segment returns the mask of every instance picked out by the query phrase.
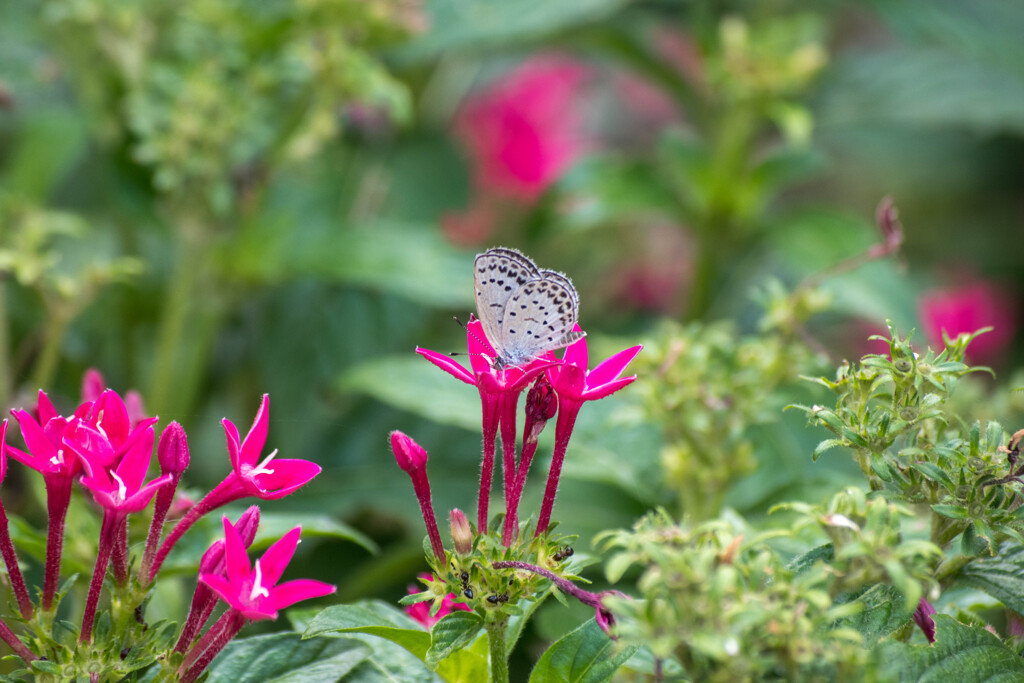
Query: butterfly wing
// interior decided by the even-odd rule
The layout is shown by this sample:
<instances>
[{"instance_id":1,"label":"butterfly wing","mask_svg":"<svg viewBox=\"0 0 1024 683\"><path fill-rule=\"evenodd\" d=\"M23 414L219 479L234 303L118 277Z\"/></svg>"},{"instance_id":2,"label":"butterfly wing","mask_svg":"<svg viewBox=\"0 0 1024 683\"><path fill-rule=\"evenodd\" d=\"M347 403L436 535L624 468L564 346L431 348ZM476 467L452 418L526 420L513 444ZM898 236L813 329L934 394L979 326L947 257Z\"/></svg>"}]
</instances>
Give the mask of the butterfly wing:
<instances>
[{"instance_id":1,"label":"butterfly wing","mask_svg":"<svg viewBox=\"0 0 1024 683\"><path fill-rule=\"evenodd\" d=\"M516 250L504 248L494 248L476 256L474 267L475 296L478 315L487 339L500 356L504 356L505 336L502 329L507 303L516 291L527 283L540 277L540 272L530 259Z\"/></svg>"},{"instance_id":2,"label":"butterfly wing","mask_svg":"<svg viewBox=\"0 0 1024 683\"><path fill-rule=\"evenodd\" d=\"M539 272L539 278L527 282L514 292L506 303L501 330L504 340L502 355L506 365L520 365L546 352L565 347L585 334L574 330L578 317L578 296L571 282L562 274L547 270Z\"/></svg>"}]
</instances>

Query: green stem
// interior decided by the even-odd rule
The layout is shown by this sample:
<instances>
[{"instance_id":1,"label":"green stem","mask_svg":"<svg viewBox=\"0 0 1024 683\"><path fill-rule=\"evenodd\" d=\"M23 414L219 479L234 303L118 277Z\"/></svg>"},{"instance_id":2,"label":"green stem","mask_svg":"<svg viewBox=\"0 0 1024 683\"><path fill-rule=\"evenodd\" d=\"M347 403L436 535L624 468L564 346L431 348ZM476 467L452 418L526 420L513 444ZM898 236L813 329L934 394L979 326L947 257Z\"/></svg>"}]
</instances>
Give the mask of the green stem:
<instances>
[{"instance_id":1,"label":"green stem","mask_svg":"<svg viewBox=\"0 0 1024 683\"><path fill-rule=\"evenodd\" d=\"M6 283L0 280L0 408L8 409L13 385L10 364L10 348L8 324Z\"/></svg>"},{"instance_id":2,"label":"green stem","mask_svg":"<svg viewBox=\"0 0 1024 683\"><path fill-rule=\"evenodd\" d=\"M974 558L962 555L947 558L936 570L935 575L935 579L942 585L946 579L948 579L973 560Z\"/></svg>"},{"instance_id":3,"label":"green stem","mask_svg":"<svg viewBox=\"0 0 1024 683\"><path fill-rule=\"evenodd\" d=\"M42 349L36 361L35 370L32 376L32 388L37 389L49 387L53 380L56 369L67 321L66 317L55 307L48 307L49 318L45 327Z\"/></svg>"},{"instance_id":4,"label":"green stem","mask_svg":"<svg viewBox=\"0 0 1024 683\"><path fill-rule=\"evenodd\" d=\"M488 637L491 667L491 683L509 683L507 640L508 617L503 615L494 621L488 621L485 625Z\"/></svg>"}]
</instances>

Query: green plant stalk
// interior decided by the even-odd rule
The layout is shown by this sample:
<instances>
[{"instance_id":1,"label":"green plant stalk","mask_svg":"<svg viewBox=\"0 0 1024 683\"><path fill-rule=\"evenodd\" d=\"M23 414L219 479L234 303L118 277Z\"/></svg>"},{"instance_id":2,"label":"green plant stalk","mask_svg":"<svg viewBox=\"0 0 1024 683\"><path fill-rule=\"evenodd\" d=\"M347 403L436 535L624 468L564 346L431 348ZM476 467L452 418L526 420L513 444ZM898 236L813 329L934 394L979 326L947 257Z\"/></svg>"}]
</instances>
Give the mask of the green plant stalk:
<instances>
[{"instance_id":1,"label":"green plant stalk","mask_svg":"<svg viewBox=\"0 0 1024 683\"><path fill-rule=\"evenodd\" d=\"M7 298L6 283L0 280L0 406L8 407L13 388L13 382L9 360L11 356L7 309Z\"/></svg>"},{"instance_id":2,"label":"green plant stalk","mask_svg":"<svg viewBox=\"0 0 1024 683\"><path fill-rule=\"evenodd\" d=\"M487 621L485 625L488 637L492 683L509 683L507 630L508 626L508 615L503 615L494 621Z\"/></svg>"},{"instance_id":3,"label":"green plant stalk","mask_svg":"<svg viewBox=\"0 0 1024 683\"><path fill-rule=\"evenodd\" d=\"M36 360L31 386L36 388L47 387L52 385L68 320L58 306L47 306L49 317L44 332L42 349Z\"/></svg>"}]
</instances>

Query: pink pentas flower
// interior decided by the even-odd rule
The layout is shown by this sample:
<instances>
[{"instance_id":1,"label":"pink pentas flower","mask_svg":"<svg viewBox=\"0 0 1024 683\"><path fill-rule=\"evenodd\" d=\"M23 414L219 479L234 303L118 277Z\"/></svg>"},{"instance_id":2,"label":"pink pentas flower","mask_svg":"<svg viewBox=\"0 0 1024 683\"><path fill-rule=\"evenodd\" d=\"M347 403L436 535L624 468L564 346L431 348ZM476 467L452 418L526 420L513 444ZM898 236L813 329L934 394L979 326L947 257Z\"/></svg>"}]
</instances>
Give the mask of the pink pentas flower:
<instances>
[{"instance_id":1,"label":"pink pentas flower","mask_svg":"<svg viewBox=\"0 0 1024 683\"><path fill-rule=\"evenodd\" d=\"M928 292L921 297L919 303L919 314L925 335L931 344L941 347L943 333L953 340L960 334L972 333L984 327L991 326L993 330L977 337L968 348L967 355L983 362L997 362L1014 338L1017 330L1016 305L1012 295L990 283L977 281L963 286Z\"/></svg>"},{"instance_id":2,"label":"pink pentas flower","mask_svg":"<svg viewBox=\"0 0 1024 683\"><path fill-rule=\"evenodd\" d=\"M28 452L9 446L8 451L11 456L26 466L36 470L46 476L71 477L80 470L80 464L74 452L67 448L64 443L64 437L69 425L69 419L59 415L44 392L40 390L37 410L39 417L39 422L23 409L15 409L10 412L18 421ZM72 419L84 417L92 407L92 403L83 403L77 410Z\"/></svg>"},{"instance_id":3,"label":"pink pentas flower","mask_svg":"<svg viewBox=\"0 0 1024 683\"><path fill-rule=\"evenodd\" d=\"M456 598L455 593L449 593L443 599L437 612L431 616L432 601L421 602L406 606L404 610L410 617L421 624L425 629L429 630L441 619L454 611L473 611L466 603L455 602ZM424 573L419 575L420 580L427 582L433 581L433 575ZM408 585L408 594L415 594L421 592L416 585Z\"/></svg>"},{"instance_id":4,"label":"pink pentas flower","mask_svg":"<svg viewBox=\"0 0 1024 683\"><path fill-rule=\"evenodd\" d=\"M158 418L146 418L132 427L125 404L119 395L113 390L105 390L90 407L85 416L71 421L64 434L63 444L79 455L105 467L115 465L124 455L147 431L152 432L152 426Z\"/></svg>"},{"instance_id":5,"label":"pink pentas flower","mask_svg":"<svg viewBox=\"0 0 1024 683\"><path fill-rule=\"evenodd\" d=\"M264 395L261 406L250 430L240 443L238 430L232 422L225 417L222 421L227 441L227 446L236 482L250 495L267 500L279 499L290 494L307 483L320 473L321 467L309 461L294 459L276 460L277 449L263 458L262 453L267 437L269 417L269 395Z\"/></svg>"},{"instance_id":6,"label":"pink pentas flower","mask_svg":"<svg viewBox=\"0 0 1024 683\"><path fill-rule=\"evenodd\" d=\"M639 345L620 351L588 371L588 350L586 336L582 338L568 346L560 363L547 368L547 377L558 398L558 411L552 460L536 533L541 534L548 528L559 481L561 469L577 416L584 402L604 398L635 381L635 376L621 377L626 367L643 347Z\"/></svg>"},{"instance_id":7,"label":"pink pentas flower","mask_svg":"<svg viewBox=\"0 0 1024 683\"><path fill-rule=\"evenodd\" d=\"M80 483L91 491L96 501L105 509L124 514L138 512L145 508L159 489L172 480L172 475L163 475L146 483L145 479L151 461L154 439L153 429L149 427L135 442L116 466L111 468L102 460L91 454L86 455L80 454L85 471Z\"/></svg>"},{"instance_id":8,"label":"pink pentas flower","mask_svg":"<svg viewBox=\"0 0 1024 683\"><path fill-rule=\"evenodd\" d=\"M569 58L554 56L541 56L530 60L470 98L456 118L455 133L466 147L472 159L475 184L485 192L531 203L566 171L586 149L587 142L582 135L583 123L577 103L581 85L590 73L586 66Z\"/></svg>"},{"instance_id":9,"label":"pink pentas flower","mask_svg":"<svg viewBox=\"0 0 1024 683\"><path fill-rule=\"evenodd\" d=\"M329 584L311 579L299 579L277 585L296 549L302 527L296 527L267 549L262 558L251 565L242 538L226 516L223 520L225 536L225 575L205 573L198 578L211 589L233 609L250 620L276 619L280 610L297 602L334 593L337 589Z\"/></svg>"}]
</instances>

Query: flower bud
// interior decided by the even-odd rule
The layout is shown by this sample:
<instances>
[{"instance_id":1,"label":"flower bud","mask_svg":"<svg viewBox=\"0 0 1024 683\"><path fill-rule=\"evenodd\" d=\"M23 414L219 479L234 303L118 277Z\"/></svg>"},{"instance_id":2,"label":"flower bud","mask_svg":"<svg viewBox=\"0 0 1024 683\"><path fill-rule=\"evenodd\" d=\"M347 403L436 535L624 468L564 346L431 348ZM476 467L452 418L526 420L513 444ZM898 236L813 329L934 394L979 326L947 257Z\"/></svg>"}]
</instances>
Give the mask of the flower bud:
<instances>
[{"instance_id":1,"label":"flower bud","mask_svg":"<svg viewBox=\"0 0 1024 683\"><path fill-rule=\"evenodd\" d=\"M260 519L260 510L258 506L254 505L248 508L240 517L234 526L242 540L245 547L248 548L253 542L256 534Z\"/></svg>"},{"instance_id":2,"label":"flower bud","mask_svg":"<svg viewBox=\"0 0 1024 683\"><path fill-rule=\"evenodd\" d=\"M450 515L450 530L456 552L463 555L469 554L472 550L473 534L468 521L464 513L460 509L456 508L451 510Z\"/></svg>"},{"instance_id":3,"label":"flower bud","mask_svg":"<svg viewBox=\"0 0 1024 683\"><path fill-rule=\"evenodd\" d=\"M94 368L89 368L85 373L83 377L81 389L82 400L86 402L93 402L99 399L106 389L104 378L100 372Z\"/></svg>"},{"instance_id":4,"label":"flower bud","mask_svg":"<svg viewBox=\"0 0 1024 683\"><path fill-rule=\"evenodd\" d=\"M157 451L158 459L162 474L171 474L175 479L179 478L188 466L190 457L187 441L187 436L182 426L176 422L171 422L164 430L160 438Z\"/></svg>"},{"instance_id":5,"label":"flower bud","mask_svg":"<svg viewBox=\"0 0 1024 683\"><path fill-rule=\"evenodd\" d=\"M405 471L411 474L424 467L428 459L427 452L412 439L397 429L390 434L391 445L398 465Z\"/></svg>"},{"instance_id":6,"label":"flower bud","mask_svg":"<svg viewBox=\"0 0 1024 683\"><path fill-rule=\"evenodd\" d=\"M125 394L124 401L129 420L130 426L133 428L140 422L147 417L142 397L138 391L130 390Z\"/></svg>"},{"instance_id":7,"label":"flower bud","mask_svg":"<svg viewBox=\"0 0 1024 683\"><path fill-rule=\"evenodd\" d=\"M525 405L526 421L525 440L535 443L546 423L556 414L558 405L556 394L546 376L542 374L537 379L527 395Z\"/></svg>"},{"instance_id":8,"label":"flower bud","mask_svg":"<svg viewBox=\"0 0 1024 683\"><path fill-rule=\"evenodd\" d=\"M892 198L888 196L881 200L876 210L876 222L883 237L885 248L887 252L895 251L902 243L904 238L903 227L898 218L898 211Z\"/></svg>"}]
</instances>

